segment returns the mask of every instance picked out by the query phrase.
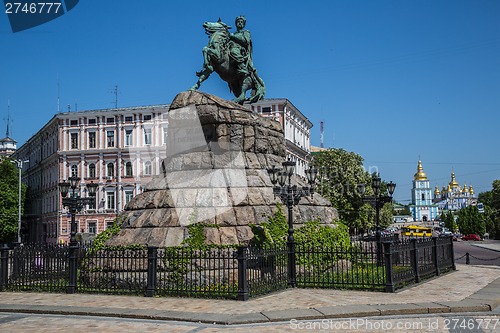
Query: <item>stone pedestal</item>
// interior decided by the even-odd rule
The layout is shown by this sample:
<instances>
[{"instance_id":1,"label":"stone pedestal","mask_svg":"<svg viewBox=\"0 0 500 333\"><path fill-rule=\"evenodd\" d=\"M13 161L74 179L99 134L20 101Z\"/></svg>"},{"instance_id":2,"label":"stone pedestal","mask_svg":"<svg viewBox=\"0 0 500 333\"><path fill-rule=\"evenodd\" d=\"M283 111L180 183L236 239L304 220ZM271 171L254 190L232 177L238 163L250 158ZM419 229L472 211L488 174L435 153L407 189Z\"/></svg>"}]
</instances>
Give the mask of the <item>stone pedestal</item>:
<instances>
[{"instance_id":1,"label":"stone pedestal","mask_svg":"<svg viewBox=\"0 0 500 333\"><path fill-rule=\"evenodd\" d=\"M253 236L249 225L267 221L267 216L274 213L279 199L274 197L271 183L267 170L274 165L280 167L285 158L284 135L280 124L272 119L261 117L242 106L199 91L187 91L177 95L171 105L168 116L167 158L162 163L163 172L146 186L145 192L135 197L127 206L125 211L126 219L119 234L108 241L108 245L144 244L152 246L178 246L188 236L187 225L194 223L202 223L210 226L205 229L206 242L210 244L246 244ZM297 225L318 218L325 224L331 224L337 215L327 200L316 194L312 197L303 198L298 206L294 207L294 220ZM304 181L297 176L294 183L305 185Z\"/></svg>"}]
</instances>

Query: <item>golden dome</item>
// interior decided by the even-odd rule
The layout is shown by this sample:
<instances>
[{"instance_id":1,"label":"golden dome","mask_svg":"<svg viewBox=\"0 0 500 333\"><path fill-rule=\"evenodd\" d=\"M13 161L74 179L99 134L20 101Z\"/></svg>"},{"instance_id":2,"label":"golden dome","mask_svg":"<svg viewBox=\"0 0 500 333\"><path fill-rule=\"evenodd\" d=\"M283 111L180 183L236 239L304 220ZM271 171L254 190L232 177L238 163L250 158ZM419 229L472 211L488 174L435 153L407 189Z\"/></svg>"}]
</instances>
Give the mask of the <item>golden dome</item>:
<instances>
[{"instance_id":1,"label":"golden dome","mask_svg":"<svg viewBox=\"0 0 500 333\"><path fill-rule=\"evenodd\" d=\"M474 190L472 186L472 184L469 188L469 191L472 196L474 194Z\"/></svg>"},{"instance_id":2,"label":"golden dome","mask_svg":"<svg viewBox=\"0 0 500 333\"><path fill-rule=\"evenodd\" d=\"M459 183L456 181L454 171L452 171L451 178L452 178L449 184L449 186L453 189L459 188Z\"/></svg>"},{"instance_id":3,"label":"golden dome","mask_svg":"<svg viewBox=\"0 0 500 333\"><path fill-rule=\"evenodd\" d=\"M447 188L447 192L451 193L452 191L452 189L450 185L448 185Z\"/></svg>"},{"instance_id":4,"label":"golden dome","mask_svg":"<svg viewBox=\"0 0 500 333\"><path fill-rule=\"evenodd\" d=\"M423 170L422 164L420 160L418 162L417 172L414 176L414 180L418 181L421 180L427 180L427 176L425 172Z\"/></svg>"},{"instance_id":5,"label":"golden dome","mask_svg":"<svg viewBox=\"0 0 500 333\"><path fill-rule=\"evenodd\" d=\"M436 186L434 191L434 195L436 196L439 196L440 194L440 189L439 191L438 186Z\"/></svg>"},{"instance_id":6,"label":"golden dome","mask_svg":"<svg viewBox=\"0 0 500 333\"><path fill-rule=\"evenodd\" d=\"M466 184L464 184L464 186L462 190L462 192L466 193L467 192L468 194L469 190L470 189L468 189Z\"/></svg>"}]
</instances>

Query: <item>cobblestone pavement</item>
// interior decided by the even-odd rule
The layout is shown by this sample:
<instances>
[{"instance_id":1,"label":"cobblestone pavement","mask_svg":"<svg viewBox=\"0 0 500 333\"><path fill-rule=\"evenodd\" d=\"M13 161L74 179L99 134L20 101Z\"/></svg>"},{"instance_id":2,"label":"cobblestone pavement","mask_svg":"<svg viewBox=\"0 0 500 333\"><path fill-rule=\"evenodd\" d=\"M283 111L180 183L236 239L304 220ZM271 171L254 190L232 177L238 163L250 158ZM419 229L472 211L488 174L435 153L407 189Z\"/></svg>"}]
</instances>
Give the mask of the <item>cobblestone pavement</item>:
<instances>
[{"instance_id":1,"label":"cobblestone pavement","mask_svg":"<svg viewBox=\"0 0 500 333\"><path fill-rule=\"evenodd\" d=\"M69 329L73 332L224 332L228 330L235 332L327 332L339 331L346 332L500 332L499 314L500 310L500 266L482 266L456 265L458 270L393 293L315 289L291 289L247 301L215 300L180 298L151 298L131 296L116 296L81 294L20 293L0 292L0 332L51 332ZM212 318L221 318L228 314L239 315L233 325L212 324ZM457 313L430 313L431 308L437 312L436 303L447 304L455 309ZM170 317L155 317L147 319L152 314L165 314L173 312L183 321L172 321ZM377 314L358 315L365 308L384 309ZM331 314L320 317L310 313L319 310ZM476 306L487 299L495 306ZM266 315L267 321L251 320ZM344 310L341 316L334 317L337 310ZM44 309L58 309L50 315ZM424 310L428 306L429 312L414 312ZM94 317L81 314L90 312ZM300 321L301 317L312 320Z\"/></svg>"},{"instance_id":2,"label":"cobblestone pavement","mask_svg":"<svg viewBox=\"0 0 500 333\"><path fill-rule=\"evenodd\" d=\"M8 292L0 293L0 304L21 304L63 306L96 307L138 309L147 309L192 312L197 313L214 313L237 314L287 309L362 304L403 304L410 302L460 301L489 284L500 276L500 266L482 266L456 265L458 270L395 293L389 293L362 291L315 289L290 289L260 297L244 302L240 301L167 297L155 298L150 298L135 296L116 296L85 294L16 293Z\"/></svg>"}]
</instances>

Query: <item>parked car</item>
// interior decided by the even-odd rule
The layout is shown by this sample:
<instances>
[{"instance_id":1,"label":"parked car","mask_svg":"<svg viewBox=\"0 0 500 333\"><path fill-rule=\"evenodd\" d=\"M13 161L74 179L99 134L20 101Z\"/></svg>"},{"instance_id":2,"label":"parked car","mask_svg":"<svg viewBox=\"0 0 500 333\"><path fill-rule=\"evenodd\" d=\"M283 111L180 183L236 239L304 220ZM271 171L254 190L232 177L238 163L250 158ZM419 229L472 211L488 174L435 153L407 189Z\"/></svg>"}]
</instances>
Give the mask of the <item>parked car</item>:
<instances>
[{"instance_id":1,"label":"parked car","mask_svg":"<svg viewBox=\"0 0 500 333\"><path fill-rule=\"evenodd\" d=\"M365 241L376 241L376 235L374 234L370 235L363 236L362 240Z\"/></svg>"},{"instance_id":2,"label":"parked car","mask_svg":"<svg viewBox=\"0 0 500 333\"><path fill-rule=\"evenodd\" d=\"M464 237L463 235L462 240L469 241L467 240L479 241L481 240L480 236L479 236L476 234L470 234L465 236Z\"/></svg>"},{"instance_id":3,"label":"parked car","mask_svg":"<svg viewBox=\"0 0 500 333\"><path fill-rule=\"evenodd\" d=\"M445 228L443 228L440 234L441 237L447 237L452 235L453 234L449 229Z\"/></svg>"}]
</instances>

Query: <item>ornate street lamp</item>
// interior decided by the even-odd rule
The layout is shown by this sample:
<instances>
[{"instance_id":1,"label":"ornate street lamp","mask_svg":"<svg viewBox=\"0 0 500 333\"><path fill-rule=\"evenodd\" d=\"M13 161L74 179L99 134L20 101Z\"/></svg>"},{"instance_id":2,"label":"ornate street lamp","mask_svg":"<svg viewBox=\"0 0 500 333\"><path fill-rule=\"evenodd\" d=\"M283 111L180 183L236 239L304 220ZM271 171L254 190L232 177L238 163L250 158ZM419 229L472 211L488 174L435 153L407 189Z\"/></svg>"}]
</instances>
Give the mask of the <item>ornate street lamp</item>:
<instances>
[{"instance_id":1,"label":"ornate street lamp","mask_svg":"<svg viewBox=\"0 0 500 333\"><path fill-rule=\"evenodd\" d=\"M69 250L69 280L68 293L74 293L76 289L77 267L76 263L78 246L76 239L76 220L75 222L76 213L80 211L86 205L95 203L95 198L98 185L92 182L86 185L89 197L85 198L80 197L78 191L80 179L79 177L70 177L69 182L65 180L58 185L62 196L62 205L68 207L71 217L71 228ZM69 198L67 196L69 192Z\"/></svg>"},{"instance_id":2,"label":"ornate street lamp","mask_svg":"<svg viewBox=\"0 0 500 333\"><path fill-rule=\"evenodd\" d=\"M382 193L381 192L381 180L380 175L377 173L372 175L372 187L374 194L373 196L364 196L363 201L371 204L375 208L376 214L376 234L377 256L377 265L381 265L381 256L382 258L381 249L380 210L386 202L392 202L392 196L395 190L396 184L391 181L387 184L387 188L388 196ZM363 197L366 189L364 184L358 184L358 191Z\"/></svg>"},{"instance_id":3,"label":"ornate street lamp","mask_svg":"<svg viewBox=\"0 0 500 333\"><path fill-rule=\"evenodd\" d=\"M291 184L291 179L294 173L295 162L289 160L282 163L283 168L279 169L274 166L270 169L268 171L273 187L273 191L274 195L279 197L283 203L288 207L288 234L287 243L289 251L288 262L288 268L289 284L294 288L296 284L296 268L295 247L293 223L293 206L298 204L301 198L305 196L312 196L314 192L314 184L318 170L312 167L306 170L309 186L300 187Z\"/></svg>"}]
</instances>

